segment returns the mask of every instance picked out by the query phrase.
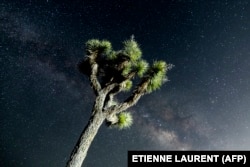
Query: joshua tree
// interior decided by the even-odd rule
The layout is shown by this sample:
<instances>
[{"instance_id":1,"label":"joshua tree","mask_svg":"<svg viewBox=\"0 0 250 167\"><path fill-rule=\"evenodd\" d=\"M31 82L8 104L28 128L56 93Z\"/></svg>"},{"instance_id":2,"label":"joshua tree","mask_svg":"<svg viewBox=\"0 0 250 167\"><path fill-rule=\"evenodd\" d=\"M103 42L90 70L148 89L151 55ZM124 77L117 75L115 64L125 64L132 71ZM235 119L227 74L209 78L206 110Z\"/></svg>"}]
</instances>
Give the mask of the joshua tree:
<instances>
[{"instance_id":1,"label":"joshua tree","mask_svg":"<svg viewBox=\"0 0 250 167\"><path fill-rule=\"evenodd\" d=\"M124 49L117 51L113 51L110 41L93 39L86 42L86 56L84 60L79 63L79 70L89 78L91 86L96 96L95 102L92 110L92 114L87 125L83 131L71 155L71 157L67 164L67 167L81 167L90 146L101 125L105 121L108 126L118 127L120 129L130 127L133 121L131 113L126 110L134 105L135 105L142 96L155 90L160 88L165 81L167 81L166 72L174 66L163 61L155 61L150 67L147 62L141 58L142 53L137 43L132 35L131 39L124 42ZM131 95L123 101L119 102L113 98L122 91L130 91ZM133 84L132 80L137 83Z\"/></svg>"}]
</instances>

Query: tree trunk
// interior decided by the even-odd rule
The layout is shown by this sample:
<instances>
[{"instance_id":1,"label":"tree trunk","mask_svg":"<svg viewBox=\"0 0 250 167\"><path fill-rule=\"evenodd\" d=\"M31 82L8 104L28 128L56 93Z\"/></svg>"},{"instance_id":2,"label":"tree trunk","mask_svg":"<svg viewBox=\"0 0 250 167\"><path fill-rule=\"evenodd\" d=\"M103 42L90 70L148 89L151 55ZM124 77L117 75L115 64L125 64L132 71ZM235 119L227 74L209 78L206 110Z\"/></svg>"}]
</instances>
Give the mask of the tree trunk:
<instances>
[{"instance_id":1,"label":"tree trunk","mask_svg":"<svg viewBox=\"0 0 250 167\"><path fill-rule=\"evenodd\" d=\"M105 118L104 114L100 110L92 113L94 113L91 118L86 127L83 131L73 151L71 155L71 157L67 164L67 167L81 167L82 164L87 154L87 152L94 138L103 122L104 122Z\"/></svg>"}]
</instances>

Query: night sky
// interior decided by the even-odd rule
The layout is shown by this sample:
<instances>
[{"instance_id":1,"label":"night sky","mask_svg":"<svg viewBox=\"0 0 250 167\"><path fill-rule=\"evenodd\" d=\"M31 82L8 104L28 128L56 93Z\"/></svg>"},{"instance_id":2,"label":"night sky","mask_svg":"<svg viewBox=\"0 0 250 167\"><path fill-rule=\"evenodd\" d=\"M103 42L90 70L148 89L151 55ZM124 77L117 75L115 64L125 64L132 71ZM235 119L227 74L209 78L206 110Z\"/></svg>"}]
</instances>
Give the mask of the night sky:
<instances>
[{"instance_id":1,"label":"night sky","mask_svg":"<svg viewBox=\"0 0 250 167\"><path fill-rule=\"evenodd\" d=\"M131 111L134 117L134 124L130 129L124 130L110 129L103 124L91 146L84 164L87 167L127 167L127 150L250 150L250 2L246 0L192 0L97 0L78 0L72 1L36 0L1 0L0 5L0 91L0 166L7 167L60 167L65 165L77 140L88 121L95 97L87 78L77 70L77 64L84 56L84 43L89 39L96 38L110 40L115 50L121 49L123 41L134 35L143 52L143 58L152 63L155 60L164 60L176 66L168 74L169 81L161 89L143 97Z\"/></svg>"}]
</instances>

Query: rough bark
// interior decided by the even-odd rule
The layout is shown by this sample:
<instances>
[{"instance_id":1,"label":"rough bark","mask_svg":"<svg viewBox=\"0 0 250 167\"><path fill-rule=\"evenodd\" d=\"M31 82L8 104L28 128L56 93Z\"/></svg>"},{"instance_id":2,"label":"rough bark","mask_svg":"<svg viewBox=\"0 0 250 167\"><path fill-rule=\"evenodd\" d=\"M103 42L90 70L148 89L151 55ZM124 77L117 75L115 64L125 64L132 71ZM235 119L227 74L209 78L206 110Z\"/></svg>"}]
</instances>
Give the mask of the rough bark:
<instances>
[{"instance_id":1,"label":"rough bark","mask_svg":"<svg viewBox=\"0 0 250 167\"><path fill-rule=\"evenodd\" d=\"M105 96L103 95L96 97L96 101L95 104L93 108L92 115L88 123L88 124L83 131L71 155L71 157L67 164L67 167L81 167L84 160L87 154L87 152L90 146L100 127L104 121L106 117L102 111L102 106L103 108Z\"/></svg>"},{"instance_id":2,"label":"rough bark","mask_svg":"<svg viewBox=\"0 0 250 167\"><path fill-rule=\"evenodd\" d=\"M99 129L105 119L105 118L101 112L96 112L90 120L87 126L82 133L80 138L73 152L70 160L67 165L67 167L81 167L84 160L87 154L87 152L91 144Z\"/></svg>"}]
</instances>

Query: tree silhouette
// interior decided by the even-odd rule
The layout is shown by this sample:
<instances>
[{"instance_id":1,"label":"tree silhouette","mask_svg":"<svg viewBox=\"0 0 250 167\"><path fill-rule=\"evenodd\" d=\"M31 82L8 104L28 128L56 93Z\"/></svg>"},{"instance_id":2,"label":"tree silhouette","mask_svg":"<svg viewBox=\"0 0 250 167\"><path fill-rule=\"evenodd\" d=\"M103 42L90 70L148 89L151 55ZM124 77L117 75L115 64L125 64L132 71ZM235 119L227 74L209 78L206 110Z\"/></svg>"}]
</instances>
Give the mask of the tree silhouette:
<instances>
[{"instance_id":1,"label":"tree silhouette","mask_svg":"<svg viewBox=\"0 0 250 167\"><path fill-rule=\"evenodd\" d=\"M108 126L112 126L121 129L130 127L133 121L131 113L126 110L134 105L135 105L142 96L160 88L167 79L166 74L173 66L172 64L168 64L164 61L155 61L150 67L146 60L141 59L142 53L137 43L132 35L131 39L124 41L124 46L122 50L116 51L113 50L110 42L106 40L102 40L92 39L87 41L85 46L86 52L86 57L79 64L79 70L88 77L92 88L96 96L95 102L92 110L92 114L87 125L83 131L75 147L67 164L67 167L81 167L90 146L101 125L105 121ZM117 94L124 91L129 91L132 93L128 98L121 102L114 99Z\"/></svg>"}]
</instances>

